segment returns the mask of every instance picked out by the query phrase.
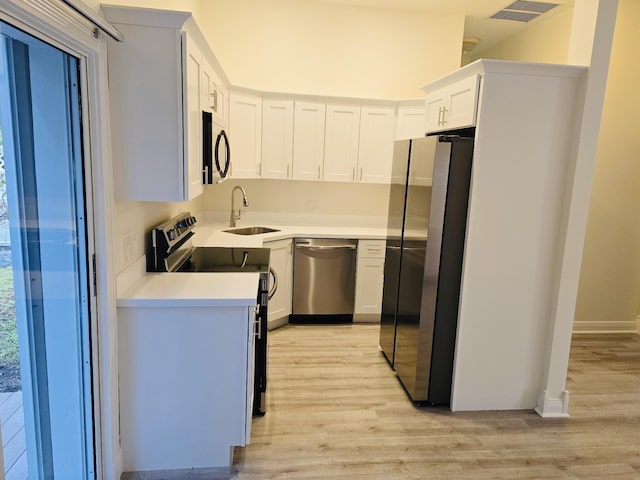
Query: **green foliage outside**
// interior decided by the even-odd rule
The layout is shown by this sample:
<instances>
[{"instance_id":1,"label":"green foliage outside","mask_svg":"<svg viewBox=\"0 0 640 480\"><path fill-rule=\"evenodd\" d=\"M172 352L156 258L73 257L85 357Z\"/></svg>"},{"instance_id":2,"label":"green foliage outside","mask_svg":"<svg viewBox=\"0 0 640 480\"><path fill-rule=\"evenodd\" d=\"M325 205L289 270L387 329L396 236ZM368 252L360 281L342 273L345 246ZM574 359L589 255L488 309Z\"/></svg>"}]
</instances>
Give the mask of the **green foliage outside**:
<instances>
[{"instance_id":1,"label":"green foliage outside","mask_svg":"<svg viewBox=\"0 0 640 480\"><path fill-rule=\"evenodd\" d=\"M12 267L0 268L0 365L5 366L13 366L18 365L19 360L18 355L18 342L16 326L15 304L14 299Z\"/></svg>"}]
</instances>

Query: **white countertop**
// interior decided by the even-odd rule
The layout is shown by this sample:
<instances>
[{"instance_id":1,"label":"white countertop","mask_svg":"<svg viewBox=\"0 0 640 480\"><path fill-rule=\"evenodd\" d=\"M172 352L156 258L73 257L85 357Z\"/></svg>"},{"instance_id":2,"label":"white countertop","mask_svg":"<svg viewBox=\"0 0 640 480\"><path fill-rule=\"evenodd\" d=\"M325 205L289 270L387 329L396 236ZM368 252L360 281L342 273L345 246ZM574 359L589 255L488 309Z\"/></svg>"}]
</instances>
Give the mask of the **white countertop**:
<instances>
[{"instance_id":1,"label":"white countertop","mask_svg":"<svg viewBox=\"0 0 640 480\"><path fill-rule=\"evenodd\" d=\"M246 273L146 273L143 258L118 276L118 307L149 306L238 306L255 304L257 292L258 274ZM291 225L287 221L287 216L274 216L246 215L238 224L236 228L251 226L262 226L277 229L277 232L254 235L241 235L225 232L230 229L226 220L220 220L220 216L203 214L197 216L198 220L192 240L194 246L221 247L261 247L271 241L306 237L311 238L332 238L370 240L384 240L387 235L387 228L380 219L337 218L325 218L316 220L327 225L309 225L302 222L296 223L296 218L290 217ZM417 237L424 237L425 232L421 231ZM326 223L335 220L335 224Z\"/></svg>"},{"instance_id":2,"label":"white countertop","mask_svg":"<svg viewBox=\"0 0 640 480\"><path fill-rule=\"evenodd\" d=\"M195 229L196 233L192 240L195 246L221 246L260 247L267 242L279 240L305 237L312 238L370 239L386 239L386 228L368 227L324 226L294 225L278 225L271 223L238 224L237 228L248 226L264 226L279 230L275 232L255 235L239 235L226 232L231 227L220 225L199 223Z\"/></svg>"},{"instance_id":3,"label":"white countertop","mask_svg":"<svg viewBox=\"0 0 640 480\"><path fill-rule=\"evenodd\" d=\"M117 307L206 307L249 306L256 305L259 273L186 273L148 273L119 295L118 294Z\"/></svg>"}]
</instances>

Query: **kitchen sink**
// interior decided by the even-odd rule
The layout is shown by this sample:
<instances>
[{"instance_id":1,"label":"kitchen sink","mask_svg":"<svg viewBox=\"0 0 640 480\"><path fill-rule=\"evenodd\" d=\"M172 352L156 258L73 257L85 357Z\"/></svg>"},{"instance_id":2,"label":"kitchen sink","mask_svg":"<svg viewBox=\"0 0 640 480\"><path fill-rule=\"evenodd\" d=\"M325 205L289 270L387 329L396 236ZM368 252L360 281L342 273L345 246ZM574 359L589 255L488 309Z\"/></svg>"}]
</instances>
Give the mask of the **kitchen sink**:
<instances>
[{"instance_id":1,"label":"kitchen sink","mask_svg":"<svg viewBox=\"0 0 640 480\"><path fill-rule=\"evenodd\" d=\"M250 227L242 227L225 230L223 231L225 232L240 235L254 235L268 233L277 232L281 230L266 227L256 226L252 226Z\"/></svg>"}]
</instances>

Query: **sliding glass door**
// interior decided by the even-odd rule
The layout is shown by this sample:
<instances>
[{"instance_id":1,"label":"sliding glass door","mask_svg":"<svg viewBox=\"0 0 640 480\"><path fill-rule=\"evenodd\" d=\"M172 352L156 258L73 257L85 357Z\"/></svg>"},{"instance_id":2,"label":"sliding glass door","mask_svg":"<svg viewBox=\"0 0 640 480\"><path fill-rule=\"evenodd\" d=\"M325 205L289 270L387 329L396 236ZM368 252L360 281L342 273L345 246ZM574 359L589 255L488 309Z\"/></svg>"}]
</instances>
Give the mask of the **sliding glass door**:
<instances>
[{"instance_id":1,"label":"sliding glass door","mask_svg":"<svg viewBox=\"0 0 640 480\"><path fill-rule=\"evenodd\" d=\"M6 185L0 185L0 194L6 194L17 331L24 411L24 433L29 479L83 479L95 477L91 365L91 251L86 219L87 207L82 141L79 59L10 26L0 23L0 114ZM5 455L5 470L9 471Z\"/></svg>"}]
</instances>

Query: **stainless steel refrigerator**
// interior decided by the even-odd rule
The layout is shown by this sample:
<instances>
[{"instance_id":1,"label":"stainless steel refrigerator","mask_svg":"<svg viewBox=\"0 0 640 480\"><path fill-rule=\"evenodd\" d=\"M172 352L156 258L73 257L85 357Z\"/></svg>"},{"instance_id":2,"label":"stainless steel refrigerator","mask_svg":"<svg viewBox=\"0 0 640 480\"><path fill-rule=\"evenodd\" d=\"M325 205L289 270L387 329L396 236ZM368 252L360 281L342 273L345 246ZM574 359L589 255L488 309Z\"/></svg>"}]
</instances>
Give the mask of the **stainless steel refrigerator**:
<instances>
[{"instance_id":1,"label":"stainless steel refrigerator","mask_svg":"<svg viewBox=\"0 0 640 480\"><path fill-rule=\"evenodd\" d=\"M412 400L417 403L450 405L456 331L473 150L473 137L457 135L440 135L416 139L396 141L394 148L392 179L390 191L382 312L380 332L380 347ZM433 165L432 180L428 181L429 165Z\"/></svg>"}]
</instances>

